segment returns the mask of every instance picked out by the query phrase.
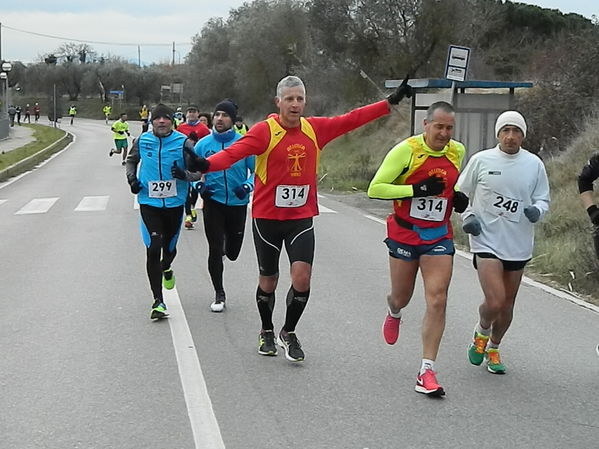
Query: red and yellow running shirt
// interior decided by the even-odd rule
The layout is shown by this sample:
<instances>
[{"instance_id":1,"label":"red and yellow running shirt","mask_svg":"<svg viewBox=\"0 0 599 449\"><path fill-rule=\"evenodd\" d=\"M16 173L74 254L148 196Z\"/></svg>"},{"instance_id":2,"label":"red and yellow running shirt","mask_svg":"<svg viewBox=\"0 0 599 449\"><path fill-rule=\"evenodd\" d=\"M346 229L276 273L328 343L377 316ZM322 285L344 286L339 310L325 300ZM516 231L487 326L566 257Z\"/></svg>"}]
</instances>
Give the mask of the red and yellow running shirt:
<instances>
[{"instance_id":1,"label":"red and yellow running shirt","mask_svg":"<svg viewBox=\"0 0 599 449\"><path fill-rule=\"evenodd\" d=\"M464 146L459 142L452 140L439 152L428 147L422 134L403 140L389 151L370 184L367 195L372 198L394 200L394 213L387 218L387 227L388 237L399 242L412 245L432 244L431 240L423 240L418 232L399 225L394 215L404 221L421 228L434 228L447 225L447 233L434 239L432 242L454 237L449 219L453 208L453 193L465 152ZM440 195L427 197L413 198L413 185L431 176L439 176L445 180L445 189Z\"/></svg>"},{"instance_id":2,"label":"red and yellow running shirt","mask_svg":"<svg viewBox=\"0 0 599 449\"><path fill-rule=\"evenodd\" d=\"M358 108L340 116L332 117L317 117L301 118L301 126L293 128L286 128L281 125L278 115L274 114L251 128L245 136L227 148L208 158L210 165L209 171L219 171L227 168L237 161L250 155L256 155L255 186L252 207L252 218L283 220L308 218L318 215L317 186L317 174L320 152L323 147L332 140L390 112L388 102L385 100Z\"/></svg>"}]
</instances>

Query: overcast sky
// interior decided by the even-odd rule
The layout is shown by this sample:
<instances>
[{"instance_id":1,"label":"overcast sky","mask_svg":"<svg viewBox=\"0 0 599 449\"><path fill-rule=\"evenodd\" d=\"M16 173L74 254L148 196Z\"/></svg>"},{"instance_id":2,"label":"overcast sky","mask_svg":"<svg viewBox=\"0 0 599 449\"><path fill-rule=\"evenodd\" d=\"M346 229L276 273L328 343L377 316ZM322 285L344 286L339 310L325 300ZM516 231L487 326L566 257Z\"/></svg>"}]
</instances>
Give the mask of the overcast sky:
<instances>
[{"instance_id":1,"label":"overcast sky","mask_svg":"<svg viewBox=\"0 0 599 449\"><path fill-rule=\"evenodd\" d=\"M213 17L228 17L229 11L242 5L244 0L196 0L180 2L122 0L118 1L110 0L89 1L79 0L26 0L20 1L4 0L0 11L1 33L1 58L7 60L19 60L26 63L39 61L41 57L53 52L65 42L86 41L100 54L121 56L137 64L139 44L142 65L157 62L170 62L173 57L172 43L175 42L175 62L183 62L191 47L191 38L199 32L207 20ZM574 12L589 18L593 15L599 16L599 2L588 0L542 0L525 2L547 8L558 9L564 13ZM60 37L60 39L36 35L31 32ZM120 43L133 45L116 45Z\"/></svg>"}]
</instances>

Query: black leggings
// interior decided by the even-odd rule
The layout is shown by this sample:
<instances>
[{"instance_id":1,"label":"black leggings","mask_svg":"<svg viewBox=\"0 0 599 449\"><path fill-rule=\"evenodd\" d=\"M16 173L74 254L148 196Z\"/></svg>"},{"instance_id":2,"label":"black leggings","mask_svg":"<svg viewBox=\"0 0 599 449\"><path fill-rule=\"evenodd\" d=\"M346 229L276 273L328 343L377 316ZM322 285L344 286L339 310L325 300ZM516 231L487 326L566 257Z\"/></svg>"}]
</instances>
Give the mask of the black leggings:
<instances>
[{"instance_id":1,"label":"black leggings","mask_svg":"<svg viewBox=\"0 0 599 449\"><path fill-rule=\"evenodd\" d=\"M141 219L140 223L143 241L147 249L147 256L146 267L151 289L155 300L163 301L162 288L162 272L169 269L176 255L176 245L179 235L181 227L183 215L183 206L171 208L159 208L141 204L140 209Z\"/></svg>"},{"instance_id":2,"label":"black leggings","mask_svg":"<svg viewBox=\"0 0 599 449\"><path fill-rule=\"evenodd\" d=\"M196 207L195 206L198 198L198 193L196 189L195 189L190 186L189 189L185 204L185 214L187 215L191 215L191 210Z\"/></svg>"},{"instance_id":3,"label":"black leggings","mask_svg":"<svg viewBox=\"0 0 599 449\"><path fill-rule=\"evenodd\" d=\"M240 252L243 242L247 210L247 206L228 206L216 201L209 199L204 200L203 214L205 234L209 245L208 268L215 292L223 291L223 256L227 256L228 259L232 261L236 260Z\"/></svg>"}]
</instances>

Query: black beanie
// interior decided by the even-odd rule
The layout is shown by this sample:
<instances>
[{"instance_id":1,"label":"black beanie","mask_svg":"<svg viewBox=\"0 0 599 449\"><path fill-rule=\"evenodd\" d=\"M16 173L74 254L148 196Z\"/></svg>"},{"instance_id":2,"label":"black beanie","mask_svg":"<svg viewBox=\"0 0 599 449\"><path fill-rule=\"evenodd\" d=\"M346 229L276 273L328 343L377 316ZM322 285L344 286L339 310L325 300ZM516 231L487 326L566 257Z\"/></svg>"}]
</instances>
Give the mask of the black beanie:
<instances>
[{"instance_id":1,"label":"black beanie","mask_svg":"<svg viewBox=\"0 0 599 449\"><path fill-rule=\"evenodd\" d=\"M158 104L152 109L151 114L152 120L154 120L163 117L163 118L167 118L168 120L173 121L174 111L170 108L167 106L163 104Z\"/></svg>"},{"instance_id":2,"label":"black beanie","mask_svg":"<svg viewBox=\"0 0 599 449\"><path fill-rule=\"evenodd\" d=\"M234 123L236 121L237 111L237 106L230 100L225 100L217 104L215 108L215 112L218 111L222 111L228 114Z\"/></svg>"}]
</instances>

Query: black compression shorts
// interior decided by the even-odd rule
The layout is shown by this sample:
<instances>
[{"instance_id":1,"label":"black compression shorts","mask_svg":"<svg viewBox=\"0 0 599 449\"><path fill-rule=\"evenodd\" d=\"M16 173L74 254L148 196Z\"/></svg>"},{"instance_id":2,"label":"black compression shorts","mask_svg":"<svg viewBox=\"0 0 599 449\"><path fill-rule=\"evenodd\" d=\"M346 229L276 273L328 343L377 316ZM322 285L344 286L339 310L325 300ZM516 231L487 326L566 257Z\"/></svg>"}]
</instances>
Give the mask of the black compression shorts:
<instances>
[{"instance_id":1,"label":"black compression shorts","mask_svg":"<svg viewBox=\"0 0 599 449\"><path fill-rule=\"evenodd\" d=\"M290 264L297 261L301 261L312 265L314 256L315 238L312 218L292 220L281 220L259 219L254 218L252 224L253 238L258 260L260 274L264 276L273 276L279 274L279 259L282 247L284 242Z\"/></svg>"}]
</instances>

